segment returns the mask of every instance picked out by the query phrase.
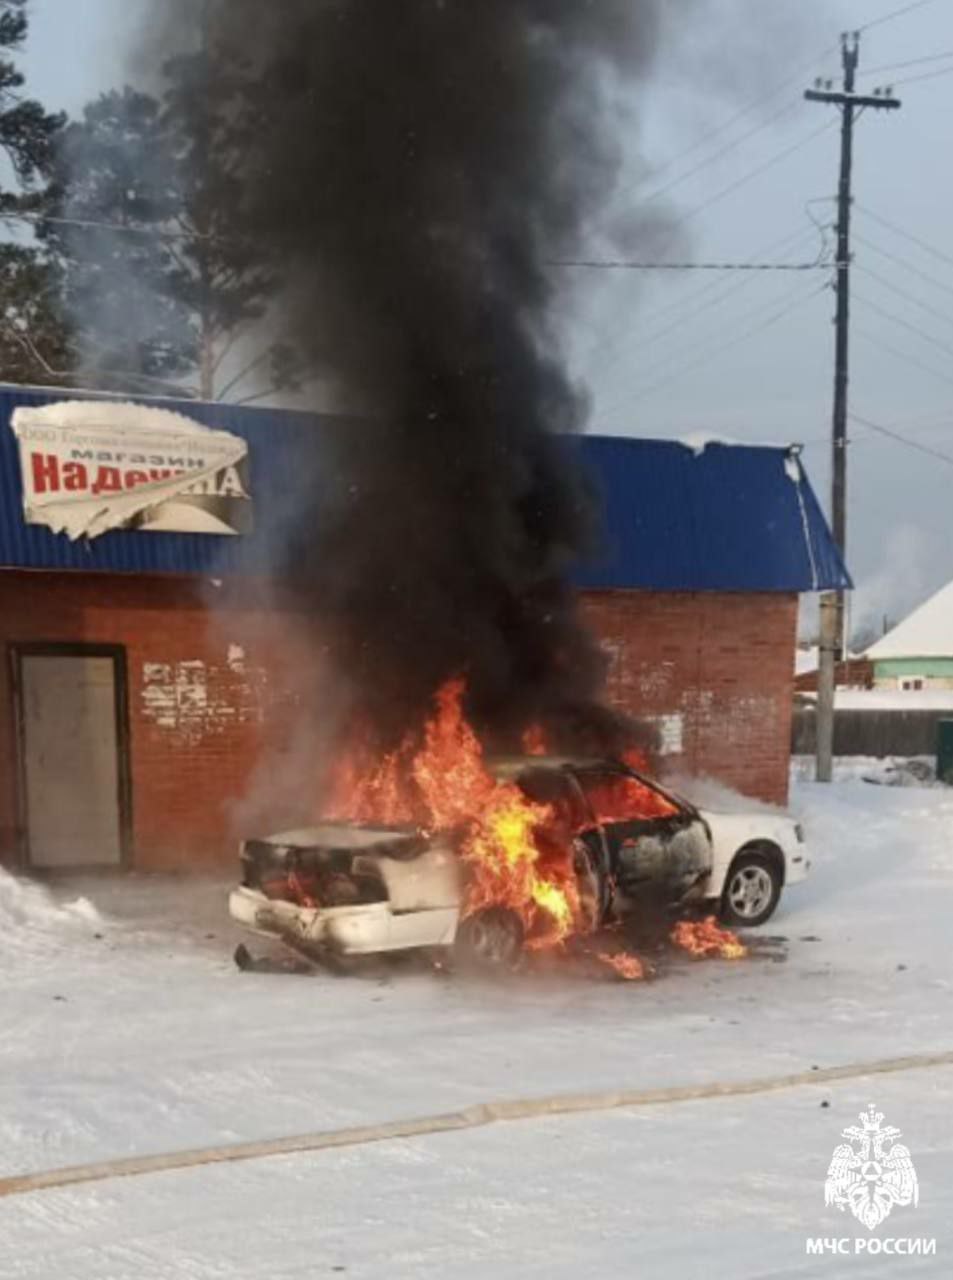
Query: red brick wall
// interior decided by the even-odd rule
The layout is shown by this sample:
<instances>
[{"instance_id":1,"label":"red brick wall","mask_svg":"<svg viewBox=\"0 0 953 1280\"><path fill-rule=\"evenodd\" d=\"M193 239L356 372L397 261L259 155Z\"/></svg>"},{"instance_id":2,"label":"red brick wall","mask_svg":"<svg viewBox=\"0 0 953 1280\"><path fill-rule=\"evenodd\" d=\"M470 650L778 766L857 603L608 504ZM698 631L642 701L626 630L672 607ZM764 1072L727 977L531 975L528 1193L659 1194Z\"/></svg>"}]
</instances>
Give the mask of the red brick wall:
<instances>
[{"instance_id":1,"label":"red brick wall","mask_svg":"<svg viewBox=\"0 0 953 1280\"><path fill-rule=\"evenodd\" d=\"M637 716L658 718L664 766L713 777L748 795L783 805L787 800L797 613L796 595L688 593L610 592L588 594L584 600L584 613L611 654L608 693L612 702Z\"/></svg>"},{"instance_id":2,"label":"red brick wall","mask_svg":"<svg viewBox=\"0 0 953 1280\"><path fill-rule=\"evenodd\" d=\"M311 767L320 743L301 736L305 728L320 737L324 708L333 713L331 693L318 691L311 625L286 607L269 606L264 586L246 586L243 595L227 594L208 585L173 579L0 571L0 651L17 642L109 643L127 647L134 864L141 869L183 868L232 861L240 833L293 826L304 817ZM663 738L671 750L664 762L718 777L748 794L782 802L786 797L796 612L796 597L599 593L586 596L584 610L612 653L609 698L634 714L662 717ZM12 859L16 852L15 730L9 660L0 662L0 858Z\"/></svg>"},{"instance_id":3,"label":"red brick wall","mask_svg":"<svg viewBox=\"0 0 953 1280\"><path fill-rule=\"evenodd\" d=\"M289 801L281 767L303 716L295 714L308 686L308 661L298 637L302 621L288 612L263 610L264 587L246 588L244 600L226 597L212 586L178 579L8 572L0 572L0 651L17 642L64 642L124 645L127 649L134 863L143 870L220 863L235 857L237 835L244 821L261 822L273 831L301 819ZM15 729L9 660L0 662L0 857L10 860L16 853ZM207 609L210 597L217 603L214 614Z\"/></svg>"}]
</instances>

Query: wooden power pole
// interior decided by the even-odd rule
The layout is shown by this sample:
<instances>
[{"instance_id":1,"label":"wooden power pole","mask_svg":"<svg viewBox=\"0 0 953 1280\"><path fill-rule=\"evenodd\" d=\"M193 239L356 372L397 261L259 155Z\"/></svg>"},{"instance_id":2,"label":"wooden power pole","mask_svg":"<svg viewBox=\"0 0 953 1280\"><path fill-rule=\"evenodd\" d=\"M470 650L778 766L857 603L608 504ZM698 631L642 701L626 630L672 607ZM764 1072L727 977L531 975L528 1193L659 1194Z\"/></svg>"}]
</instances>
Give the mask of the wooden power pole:
<instances>
[{"instance_id":1,"label":"wooden power pole","mask_svg":"<svg viewBox=\"0 0 953 1280\"><path fill-rule=\"evenodd\" d=\"M832 430L831 522L834 539L843 556L846 551L847 451L850 276L850 221L852 194L853 127L860 109L897 109L902 104L887 90L876 89L870 96L855 93L855 77L859 60L859 32L841 35L843 82L841 90L834 90L831 82L816 82L815 88L805 91L805 99L838 106L841 112L840 169L837 202L836 309L835 328L835 367ZM846 651L844 631L844 592L827 592L821 596L816 771L817 781L829 782L832 775L834 703L837 658Z\"/></svg>"}]
</instances>

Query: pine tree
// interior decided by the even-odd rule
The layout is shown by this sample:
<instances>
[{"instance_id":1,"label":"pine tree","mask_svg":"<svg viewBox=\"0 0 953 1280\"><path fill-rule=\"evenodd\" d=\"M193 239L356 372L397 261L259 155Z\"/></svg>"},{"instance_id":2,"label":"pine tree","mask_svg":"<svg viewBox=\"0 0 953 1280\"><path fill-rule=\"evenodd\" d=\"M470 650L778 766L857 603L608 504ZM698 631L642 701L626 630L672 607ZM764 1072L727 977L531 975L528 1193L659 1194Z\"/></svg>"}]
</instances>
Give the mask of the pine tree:
<instances>
[{"instance_id":1,"label":"pine tree","mask_svg":"<svg viewBox=\"0 0 953 1280\"><path fill-rule=\"evenodd\" d=\"M55 259L45 248L35 243L30 220L46 206L46 182L63 117L46 111L38 101L21 96L24 79L13 60L24 44L28 27L25 0L0 0L0 145L7 157L15 184L11 190L0 186L0 217L6 228L6 236L0 242L0 379L11 382L45 383L62 381L69 365L68 336L61 317L60 300L61 276Z\"/></svg>"},{"instance_id":2,"label":"pine tree","mask_svg":"<svg viewBox=\"0 0 953 1280\"><path fill-rule=\"evenodd\" d=\"M195 334L189 309L168 286L174 266L170 239L178 206L178 194L169 180L174 155L159 105L153 98L129 89L106 93L84 108L82 119L64 128L53 164L56 195L51 219L45 223L44 238L64 263L66 306L83 375L126 390L158 389L188 374L194 365Z\"/></svg>"},{"instance_id":3,"label":"pine tree","mask_svg":"<svg viewBox=\"0 0 953 1280\"><path fill-rule=\"evenodd\" d=\"M50 223L47 235L65 260L69 310L86 369L106 385L133 390L172 388L207 399L247 399L295 385L295 365L287 348L261 340L274 280L264 250L237 231L241 157L248 120L239 76L217 78L214 89L209 83L204 53L172 59L164 70L166 85L161 101L129 89L105 94L86 107L81 120L65 129L56 162L61 223Z\"/></svg>"}]
</instances>

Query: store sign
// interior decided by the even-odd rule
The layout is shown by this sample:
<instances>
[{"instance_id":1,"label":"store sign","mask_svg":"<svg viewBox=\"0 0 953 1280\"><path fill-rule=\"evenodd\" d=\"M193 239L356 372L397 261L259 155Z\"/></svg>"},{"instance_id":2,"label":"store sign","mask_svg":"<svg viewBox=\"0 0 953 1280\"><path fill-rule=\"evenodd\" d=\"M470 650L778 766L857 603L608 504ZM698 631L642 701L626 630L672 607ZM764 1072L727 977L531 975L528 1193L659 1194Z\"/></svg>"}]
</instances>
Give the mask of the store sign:
<instances>
[{"instance_id":1,"label":"store sign","mask_svg":"<svg viewBox=\"0 0 953 1280\"><path fill-rule=\"evenodd\" d=\"M210 429L176 412L140 405L105 402L63 402L35 407L15 409L11 426L18 440L25 521L67 534L71 539L92 538L113 529L231 535L251 532L252 516L246 441L228 432Z\"/></svg>"}]
</instances>

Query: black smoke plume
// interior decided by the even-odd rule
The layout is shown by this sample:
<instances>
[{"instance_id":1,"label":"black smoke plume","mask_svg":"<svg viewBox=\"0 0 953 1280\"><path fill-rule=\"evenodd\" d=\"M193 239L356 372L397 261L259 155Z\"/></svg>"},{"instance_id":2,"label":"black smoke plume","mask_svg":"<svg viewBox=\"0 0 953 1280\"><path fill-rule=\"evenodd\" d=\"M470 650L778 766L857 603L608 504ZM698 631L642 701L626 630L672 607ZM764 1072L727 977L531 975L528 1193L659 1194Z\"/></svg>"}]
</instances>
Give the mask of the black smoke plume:
<instances>
[{"instance_id":1,"label":"black smoke plume","mask_svg":"<svg viewBox=\"0 0 953 1280\"><path fill-rule=\"evenodd\" d=\"M592 215L607 204L620 158L611 108L619 84L646 71L657 46L660 4L646 0L275 0L186 0L150 39L156 63L189 24L208 52L209 75L242 85L236 110L250 113L256 124L235 213L236 233L269 244L285 286L275 309L320 382L323 400L348 416L322 431L318 467L290 540L286 566L313 603L315 623L357 708L390 738L419 721L441 681L458 672L467 676L471 713L489 736L505 737L534 720L571 728L575 736L616 726L600 706L603 655L580 621L567 573L597 533L587 483L566 438L584 425L587 399L566 373L562 335L568 302L552 260L577 253Z\"/></svg>"}]
</instances>

